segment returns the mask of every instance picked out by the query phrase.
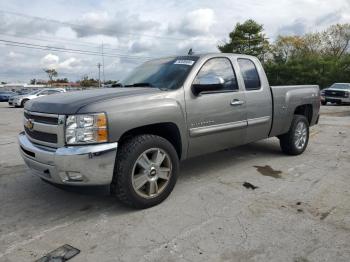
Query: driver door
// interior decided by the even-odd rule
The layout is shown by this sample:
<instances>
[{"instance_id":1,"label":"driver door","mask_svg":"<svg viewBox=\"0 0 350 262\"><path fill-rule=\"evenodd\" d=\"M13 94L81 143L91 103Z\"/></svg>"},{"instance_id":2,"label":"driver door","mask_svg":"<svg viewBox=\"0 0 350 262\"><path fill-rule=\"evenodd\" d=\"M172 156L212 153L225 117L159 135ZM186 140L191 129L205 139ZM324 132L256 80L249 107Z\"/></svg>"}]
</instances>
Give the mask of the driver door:
<instances>
[{"instance_id":1,"label":"driver door","mask_svg":"<svg viewBox=\"0 0 350 262\"><path fill-rule=\"evenodd\" d=\"M224 56L207 60L200 69L193 83L198 85L204 78L206 83L215 76L221 84L214 90L202 92L198 94L194 91L186 101L187 120L189 136L189 147L188 156L190 157L206 153L213 152L239 145L245 143L247 131L247 119L245 97L245 93L239 87L234 69L230 60Z\"/></svg>"}]
</instances>

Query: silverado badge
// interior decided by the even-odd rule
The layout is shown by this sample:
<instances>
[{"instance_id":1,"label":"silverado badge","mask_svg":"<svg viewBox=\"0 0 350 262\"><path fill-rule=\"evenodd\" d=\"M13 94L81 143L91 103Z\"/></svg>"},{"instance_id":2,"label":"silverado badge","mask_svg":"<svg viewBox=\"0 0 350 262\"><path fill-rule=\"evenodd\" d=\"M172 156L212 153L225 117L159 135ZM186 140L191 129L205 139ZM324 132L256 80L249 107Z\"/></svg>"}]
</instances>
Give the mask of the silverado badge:
<instances>
[{"instance_id":1,"label":"silverado badge","mask_svg":"<svg viewBox=\"0 0 350 262\"><path fill-rule=\"evenodd\" d=\"M29 129L30 130L32 130L34 127L34 121L32 119L28 119L26 122L25 127Z\"/></svg>"}]
</instances>

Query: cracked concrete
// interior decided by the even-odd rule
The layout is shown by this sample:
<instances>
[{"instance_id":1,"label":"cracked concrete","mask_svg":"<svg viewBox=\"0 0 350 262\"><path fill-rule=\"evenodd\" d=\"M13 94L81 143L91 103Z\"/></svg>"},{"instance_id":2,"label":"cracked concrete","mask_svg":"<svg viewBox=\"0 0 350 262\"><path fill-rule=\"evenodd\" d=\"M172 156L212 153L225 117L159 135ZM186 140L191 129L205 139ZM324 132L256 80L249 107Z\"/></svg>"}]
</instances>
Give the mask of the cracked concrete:
<instances>
[{"instance_id":1,"label":"cracked concrete","mask_svg":"<svg viewBox=\"0 0 350 262\"><path fill-rule=\"evenodd\" d=\"M30 174L20 157L16 144L16 135L22 128L22 109L8 108L5 103L0 103L0 113L3 124L0 129L0 261L33 261L64 244L69 244L81 250L80 254L69 261L272 261L310 262L315 261L350 261L350 179L349 175L350 163L350 106L322 106L320 124L312 128L308 150L302 155L294 157L285 156L279 151L278 139L270 139L186 161L181 166L181 173L176 187L168 199L160 205L146 210L133 210L120 205L108 195L108 187L74 188L57 188L44 182ZM249 190L241 185L246 181L260 188Z\"/></svg>"}]
</instances>

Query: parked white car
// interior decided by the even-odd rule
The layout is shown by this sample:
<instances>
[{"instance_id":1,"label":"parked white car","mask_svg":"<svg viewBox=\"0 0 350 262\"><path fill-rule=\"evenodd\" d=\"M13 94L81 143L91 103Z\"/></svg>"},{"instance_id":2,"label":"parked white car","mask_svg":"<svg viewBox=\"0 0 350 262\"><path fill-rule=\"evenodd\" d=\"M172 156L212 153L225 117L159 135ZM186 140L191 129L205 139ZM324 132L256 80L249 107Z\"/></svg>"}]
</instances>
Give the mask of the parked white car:
<instances>
[{"instance_id":1,"label":"parked white car","mask_svg":"<svg viewBox=\"0 0 350 262\"><path fill-rule=\"evenodd\" d=\"M9 105L12 106L19 107L23 107L25 103L29 100L44 96L61 93L66 92L66 90L62 88L46 88L44 89L36 90L24 95L20 95L11 97L8 101Z\"/></svg>"}]
</instances>

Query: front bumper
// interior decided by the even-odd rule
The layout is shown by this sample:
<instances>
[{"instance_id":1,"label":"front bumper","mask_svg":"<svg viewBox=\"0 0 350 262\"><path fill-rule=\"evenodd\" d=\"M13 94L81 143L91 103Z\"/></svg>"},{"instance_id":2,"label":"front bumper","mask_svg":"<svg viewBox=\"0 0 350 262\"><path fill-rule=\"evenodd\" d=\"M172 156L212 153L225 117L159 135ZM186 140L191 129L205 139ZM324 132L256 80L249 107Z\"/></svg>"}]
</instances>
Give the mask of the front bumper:
<instances>
[{"instance_id":1,"label":"front bumper","mask_svg":"<svg viewBox=\"0 0 350 262\"><path fill-rule=\"evenodd\" d=\"M21 154L25 162L34 174L46 180L56 184L79 185L106 185L111 183L112 179L118 143L109 143L97 145L75 146L62 147L57 149L33 144L26 136L24 132L19 134L18 138Z\"/></svg>"},{"instance_id":2,"label":"front bumper","mask_svg":"<svg viewBox=\"0 0 350 262\"><path fill-rule=\"evenodd\" d=\"M350 103L350 97L336 97L326 96L325 99L326 102L337 102L346 103Z\"/></svg>"},{"instance_id":3,"label":"front bumper","mask_svg":"<svg viewBox=\"0 0 350 262\"><path fill-rule=\"evenodd\" d=\"M8 100L9 105L12 106L21 106L21 104L22 100Z\"/></svg>"}]
</instances>

